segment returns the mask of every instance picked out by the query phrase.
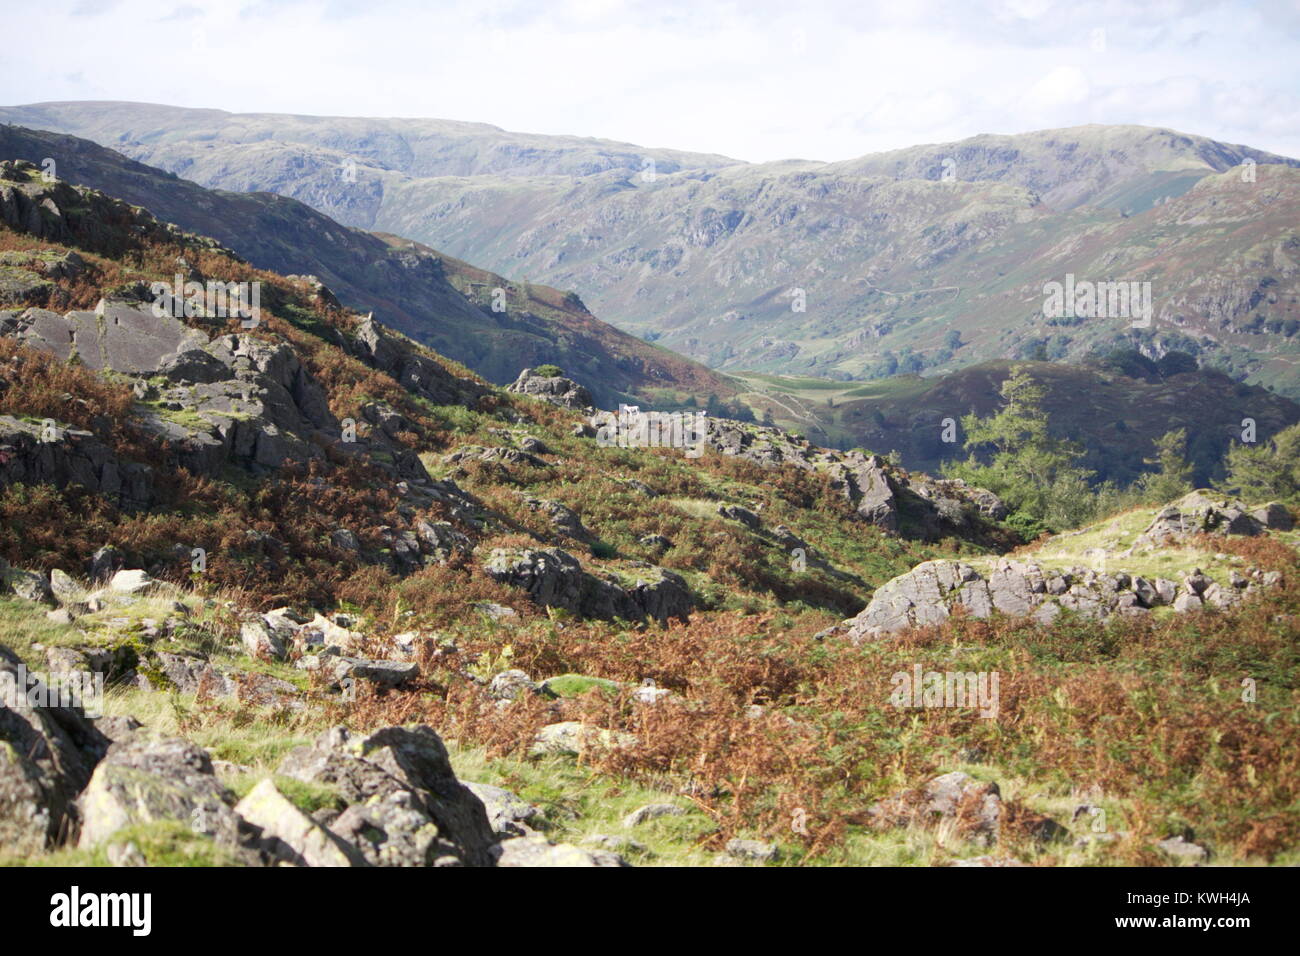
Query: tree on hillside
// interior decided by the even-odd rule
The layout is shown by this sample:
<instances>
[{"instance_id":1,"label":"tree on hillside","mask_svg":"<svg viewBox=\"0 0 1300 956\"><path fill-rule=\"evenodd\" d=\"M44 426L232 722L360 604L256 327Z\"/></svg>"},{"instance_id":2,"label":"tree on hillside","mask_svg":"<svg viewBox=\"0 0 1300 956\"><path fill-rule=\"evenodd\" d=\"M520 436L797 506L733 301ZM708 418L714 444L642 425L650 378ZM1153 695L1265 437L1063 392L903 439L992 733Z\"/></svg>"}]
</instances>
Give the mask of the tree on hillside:
<instances>
[{"instance_id":1,"label":"tree on hillside","mask_svg":"<svg viewBox=\"0 0 1300 956\"><path fill-rule=\"evenodd\" d=\"M1282 430L1270 441L1257 446L1237 444L1229 449L1226 462L1227 475L1216 487L1220 490L1240 497L1253 504L1275 499L1300 504L1300 423Z\"/></svg>"},{"instance_id":2,"label":"tree on hillside","mask_svg":"<svg viewBox=\"0 0 1300 956\"><path fill-rule=\"evenodd\" d=\"M1186 430L1181 428L1167 433L1154 440L1156 452L1154 457L1143 460L1146 464L1156 466L1156 470L1143 475L1139 480L1138 487L1143 497L1149 501L1166 502L1181 497L1192 490L1193 467L1186 459Z\"/></svg>"},{"instance_id":3,"label":"tree on hillside","mask_svg":"<svg viewBox=\"0 0 1300 956\"><path fill-rule=\"evenodd\" d=\"M997 493L1013 513L1013 521L1030 533L1043 528L1058 529L1075 526L1092 514L1093 503L1089 480L1094 472L1078 466L1084 451L1076 443L1051 436L1043 403L1046 389L1034 380L1026 367L1017 365L999 389L1006 405L992 417L982 419L973 414L962 417L968 460L945 467L945 473Z\"/></svg>"}]
</instances>

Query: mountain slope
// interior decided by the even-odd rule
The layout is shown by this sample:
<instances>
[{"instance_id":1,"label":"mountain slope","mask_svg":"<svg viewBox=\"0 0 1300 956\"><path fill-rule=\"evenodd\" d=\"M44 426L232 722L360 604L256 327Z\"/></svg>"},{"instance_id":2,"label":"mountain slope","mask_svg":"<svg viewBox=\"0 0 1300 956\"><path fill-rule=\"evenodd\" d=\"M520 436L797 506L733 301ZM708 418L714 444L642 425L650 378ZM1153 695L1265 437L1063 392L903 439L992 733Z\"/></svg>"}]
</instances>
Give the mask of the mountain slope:
<instances>
[{"instance_id":1,"label":"mountain slope","mask_svg":"<svg viewBox=\"0 0 1300 956\"><path fill-rule=\"evenodd\" d=\"M1074 360L1124 341L1156 357L1172 347L1193 352L1235 376L1300 396L1295 263L1300 240L1300 161L1160 128L1087 126L910 148L839 163L799 162L752 164L628 147L592 155L578 145L499 150L500 130L457 128L474 158L455 162L426 147L416 121L247 116L135 104L70 103L0 109L0 117L86 134L214 187L269 190L298 198L350 224L401 234L502 272L574 289L605 318L714 367L829 377L873 378L899 371L949 371L985 360L1046 354ZM1151 282L1154 326L1134 331L1125 317L1100 318L1068 328L1043 317L1043 286L1070 273L1089 281ZM559 161L556 150L578 149L583 161Z\"/></svg>"},{"instance_id":2,"label":"mountain slope","mask_svg":"<svg viewBox=\"0 0 1300 956\"><path fill-rule=\"evenodd\" d=\"M213 191L128 159L83 139L0 125L0 158L17 158L40 164L51 158L57 175L116 195L190 231L210 235L257 266L287 274L313 274L346 304L374 313L387 323L500 383L511 381L522 365L560 364L581 380L604 406L632 397L673 401L685 396L730 395L735 391L729 380L661 348L655 347L595 319L577 298L548 288L517 283L487 272L475 276L480 288L470 297L468 283L457 278L474 270L427 247L401 243L342 226L300 202L270 194ZM491 293L501 289L495 312Z\"/></svg>"}]
</instances>

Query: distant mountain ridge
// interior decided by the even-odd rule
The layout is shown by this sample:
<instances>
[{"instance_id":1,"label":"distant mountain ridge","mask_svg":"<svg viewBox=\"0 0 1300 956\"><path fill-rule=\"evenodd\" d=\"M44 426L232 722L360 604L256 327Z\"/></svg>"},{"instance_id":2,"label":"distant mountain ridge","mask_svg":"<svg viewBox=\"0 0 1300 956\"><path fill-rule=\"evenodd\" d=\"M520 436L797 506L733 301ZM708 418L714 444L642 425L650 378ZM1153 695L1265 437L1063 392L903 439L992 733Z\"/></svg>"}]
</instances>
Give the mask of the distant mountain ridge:
<instances>
[{"instance_id":1,"label":"distant mountain ridge","mask_svg":"<svg viewBox=\"0 0 1300 956\"><path fill-rule=\"evenodd\" d=\"M214 191L129 159L84 139L0 124L0 159L53 160L59 177L120 197L192 232L213 237L257 266L286 274L316 274L347 306L374 311L380 320L479 372L498 385L512 381L523 366L555 363L588 386L602 405L637 399L673 401L683 397L729 396L736 390L730 380L680 356L619 331L593 317L577 297L542 286L516 282L444 256L430 248L345 227L300 202L274 194Z\"/></svg>"},{"instance_id":2,"label":"distant mountain ridge","mask_svg":"<svg viewBox=\"0 0 1300 956\"><path fill-rule=\"evenodd\" d=\"M211 187L290 195L349 225L406 236L497 272L576 291L604 319L715 368L866 380L899 372L947 372L989 360L1041 357L1074 361L1114 347L1137 347L1152 358L1178 348L1235 377L1300 397L1300 272L1300 160L1165 129L1130 126L1084 126L913 147L836 163L797 160L754 165L722 157L568 137L540 137L450 121L301 117L115 103L51 103L0 109L0 119L80 134ZM1092 281L1150 281L1156 314L1151 328L1136 329L1122 316L1069 324L1042 315L1043 286L1068 274Z\"/></svg>"}]
</instances>

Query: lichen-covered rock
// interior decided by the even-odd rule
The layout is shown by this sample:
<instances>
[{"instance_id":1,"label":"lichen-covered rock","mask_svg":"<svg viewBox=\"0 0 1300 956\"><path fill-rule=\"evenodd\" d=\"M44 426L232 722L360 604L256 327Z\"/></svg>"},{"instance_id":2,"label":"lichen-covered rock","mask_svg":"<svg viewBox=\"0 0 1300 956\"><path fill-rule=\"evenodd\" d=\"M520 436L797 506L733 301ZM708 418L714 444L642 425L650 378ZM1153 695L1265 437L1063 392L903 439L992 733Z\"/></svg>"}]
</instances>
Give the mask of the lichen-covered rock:
<instances>
[{"instance_id":1,"label":"lichen-covered rock","mask_svg":"<svg viewBox=\"0 0 1300 956\"><path fill-rule=\"evenodd\" d=\"M889 531L898 530L898 505L894 488L884 467L884 460L875 455L865 456L858 452L848 452L842 461L828 469L846 497L865 521Z\"/></svg>"},{"instance_id":2,"label":"lichen-covered rock","mask_svg":"<svg viewBox=\"0 0 1300 956\"><path fill-rule=\"evenodd\" d=\"M868 808L868 817L875 828L882 829L918 823L925 824L942 819L956 821L960 837L988 845L997 841L1004 815L999 786L994 782L981 782L960 770L932 778L919 788L901 791Z\"/></svg>"},{"instance_id":3,"label":"lichen-covered rock","mask_svg":"<svg viewBox=\"0 0 1300 956\"><path fill-rule=\"evenodd\" d=\"M625 828L631 828L639 826L647 822L667 816L682 816L686 814L685 809L674 804L664 803L655 803L642 806L628 813L623 819L622 823Z\"/></svg>"},{"instance_id":4,"label":"lichen-covered rock","mask_svg":"<svg viewBox=\"0 0 1300 956\"><path fill-rule=\"evenodd\" d=\"M3 589L25 600L43 604L54 604L55 600L50 585L42 574L12 567L2 567L0 571L0 585L3 585Z\"/></svg>"},{"instance_id":5,"label":"lichen-covered rock","mask_svg":"<svg viewBox=\"0 0 1300 956\"><path fill-rule=\"evenodd\" d=\"M544 726L539 730L530 749L530 753L536 756L558 755L563 756L577 756L587 750L605 750L631 747L637 744L637 737L629 733L587 726L578 721L565 721Z\"/></svg>"},{"instance_id":6,"label":"lichen-covered rock","mask_svg":"<svg viewBox=\"0 0 1300 956\"><path fill-rule=\"evenodd\" d=\"M141 730L114 742L96 768L78 803L82 819L80 847L95 846L126 826L163 820L176 820L233 847L239 843L239 819L231 808L232 797L215 775L207 751L185 740L160 736Z\"/></svg>"},{"instance_id":7,"label":"lichen-covered rock","mask_svg":"<svg viewBox=\"0 0 1300 956\"><path fill-rule=\"evenodd\" d=\"M1031 616L1043 623L1049 623L1064 610L1099 619L1115 614L1142 614L1157 606L1170 605L1178 612L1193 610L1208 604L1230 608L1256 591L1256 580L1244 580L1241 587L1223 586L1198 571L1185 577L1180 585L1162 578L1153 582L1121 572L1107 574L1081 567L1056 570L1003 558L985 575L963 562L947 560L925 562L879 587L864 610L837 629L855 643L914 627L940 624L959 609L973 618L986 618L995 613L1016 617ZM1266 586L1261 578L1257 586Z\"/></svg>"},{"instance_id":8,"label":"lichen-covered rock","mask_svg":"<svg viewBox=\"0 0 1300 956\"><path fill-rule=\"evenodd\" d=\"M493 832L502 838L531 835L542 820L542 810L505 789L485 784L468 782L464 785L483 803Z\"/></svg>"},{"instance_id":9,"label":"lichen-covered rock","mask_svg":"<svg viewBox=\"0 0 1300 956\"><path fill-rule=\"evenodd\" d=\"M284 640L280 633L270 627L265 621L259 619L245 622L240 627L241 642L246 652L253 658L262 659L282 660L286 656L287 650Z\"/></svg>"},{"instance_id":10,"label":"lichen-covered rock","mask_svg":"<svg viewBox=\"0 0 1300 956\"><path fill-rule=\"evenodd\" d=\"M489 696L496 700L513 700L521 695L534 692L538 689L538 685L529 676L526 672L518 669L510 669L498 673L493 676L488 686Z\"/></svg>"},{"instance_id":11,"label":"lichen-covered rock","mask_svg":"<svg viewBox=\"0 0 1300 956\"><path fill-rule=\"evenodd\" d=\"M346 680L364 680L380 688L392 688L400 686L419 676L419 665L412 661L378 660L340 656L330 657L327 667L336 685Z\"/></svg>"},{"instance_id":12,"label":"lichen-covered rock","mask_svg":"<svg viewBox=\"0 0 1300 956\"><path fill-rule=\"evenodd\" d=\"M276 772L296 779L333 786L350 806L329 825L334 834L354 845L371 864L384 866L491 865L488 849L496 841L482 803L456 779L443 742L431 728L417 725L386 728L365 737L355 737L342 727L326 732L312 745L295 749L287 755Z\"/></svg>"},{"instance_id":13,"label":"lichen-covered rock","mask_svg":"<svg viewBox=\"0 0 1300 956\"><path fill-rule=\"evenodd\" d=\"M306 815L280 793L271 779L264 779L235 806L235 814L258 829L261 846L272 859L300 866L319 867L348 867L369 865L358 850Z\"/></svg>"}]
</instances>

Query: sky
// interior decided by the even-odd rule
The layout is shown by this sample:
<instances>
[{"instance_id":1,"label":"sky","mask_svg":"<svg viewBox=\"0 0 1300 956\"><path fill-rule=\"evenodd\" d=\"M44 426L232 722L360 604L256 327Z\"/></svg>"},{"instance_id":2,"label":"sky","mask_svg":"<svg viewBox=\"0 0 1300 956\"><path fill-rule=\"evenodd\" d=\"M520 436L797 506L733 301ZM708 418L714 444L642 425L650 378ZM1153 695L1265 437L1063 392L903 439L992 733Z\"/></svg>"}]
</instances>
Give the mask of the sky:
<instances>
[{"instance_id":1,"label":"sky","mask_svg":"<svg viewBox=\"0 0 1300 956\"><path fill-rule=\"evenodd\" d=\"M643 145L719 153L750 161L802 158L834 161L888 149L972 136L1094 123L1159 125L1300 158L1300 0L1149 0L951 0L811 2L676 0L474 0L470 2L231 0L170 4L163 0L2 0L7 37L0 67L0 105L66 100L129 100L250 112L425 117L486 122L512 131L595 136Z\"/></svg>"}]
</instances>

